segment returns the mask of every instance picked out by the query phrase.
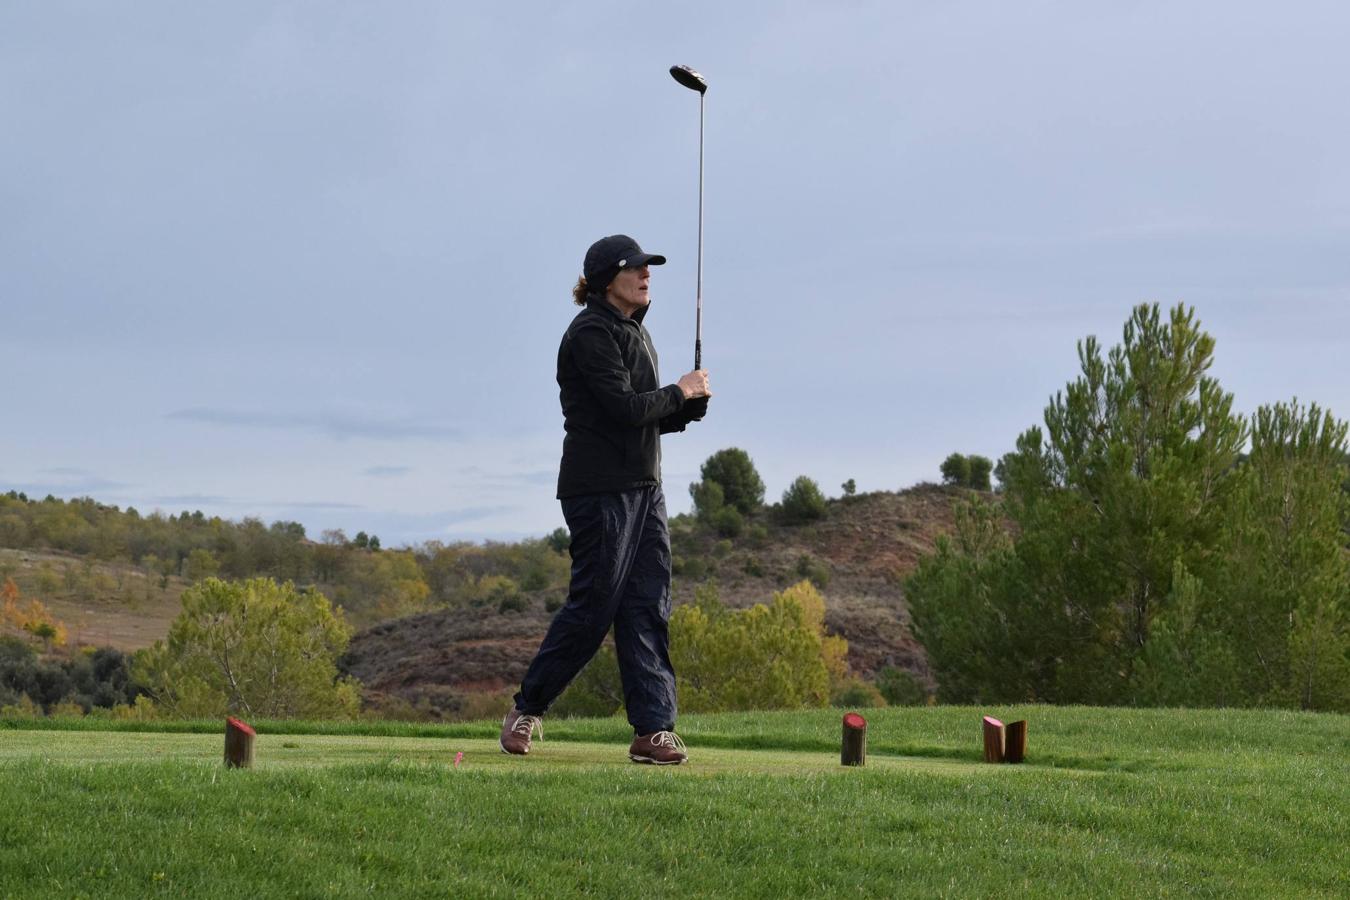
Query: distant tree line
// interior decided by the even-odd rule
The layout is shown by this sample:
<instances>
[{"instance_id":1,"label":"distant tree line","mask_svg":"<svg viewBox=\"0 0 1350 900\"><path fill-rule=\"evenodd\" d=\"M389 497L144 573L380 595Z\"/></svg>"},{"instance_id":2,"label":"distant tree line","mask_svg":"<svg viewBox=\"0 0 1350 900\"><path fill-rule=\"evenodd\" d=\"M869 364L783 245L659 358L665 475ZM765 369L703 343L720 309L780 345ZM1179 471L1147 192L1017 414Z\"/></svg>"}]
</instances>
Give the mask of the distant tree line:
<instances>
[{"instance_id":1,"label":"distant tree line","mask_svg":"<svg viewBox=\"0 0 1350 900\"><path fill-rule=\"evenodd\" d=\"M194 583L213 577L236 580L265 577L316 587L345 609L358 625L443 607L493 604L505 610L524 608L525 597L564 589L568 573L566 533L515 543L425 543L396 550L382 549L379 537L360 532L350 540L342 530L325 531L320 541L311 541L299 522L277 521L269 525L250 517L237 522L196 512L143 515L134 508L123 509L88 498L64 500L51 496L35 500L18 491L0 494L0 547L61 551L83 557L63 566L43 565L37 576L42 594L71 593L87 600L129 592L130 586L114 584L90 566L95 559L137 565L151 582L166 590L174 577Z\"/></svg>"}]
</instances>

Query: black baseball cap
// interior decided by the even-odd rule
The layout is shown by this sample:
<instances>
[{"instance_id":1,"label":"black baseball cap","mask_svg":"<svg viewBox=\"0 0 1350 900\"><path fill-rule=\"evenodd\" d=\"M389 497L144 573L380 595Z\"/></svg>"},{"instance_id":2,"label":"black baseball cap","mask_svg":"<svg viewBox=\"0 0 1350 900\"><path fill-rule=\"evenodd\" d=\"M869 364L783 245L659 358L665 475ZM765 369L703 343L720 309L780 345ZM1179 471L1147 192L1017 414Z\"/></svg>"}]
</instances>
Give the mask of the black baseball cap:
<instances>
[{"instance_id":1,"label":"black baseball cap","mask_svg":"<svg viewBox=\"0 0 1350 900\"><path fill-rule=\"evenodd\" d=\"M667 259L662 255L645 253L634 239L625 235L612 235L600 239L591 245L586 254L583 266L583 274L591 292L602 292L620 270L646 265L664 265Z\"/></svg>"}]
</instances>

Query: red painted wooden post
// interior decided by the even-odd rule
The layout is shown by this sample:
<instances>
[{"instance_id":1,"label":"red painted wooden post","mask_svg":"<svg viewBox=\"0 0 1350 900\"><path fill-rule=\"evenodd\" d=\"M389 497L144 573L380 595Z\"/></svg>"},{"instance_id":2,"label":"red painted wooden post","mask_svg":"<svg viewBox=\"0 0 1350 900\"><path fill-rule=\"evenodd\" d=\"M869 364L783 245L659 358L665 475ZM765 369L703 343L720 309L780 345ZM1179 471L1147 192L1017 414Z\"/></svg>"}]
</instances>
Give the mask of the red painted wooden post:
<instances>
[{"instance_id":1,"label":"red painted wooden post","mask_svg":"<svg viewBox=\"0 0 1350 900\"><path fill-rule=\"evenodd\" d=\"M842 720L843 730L841 756L841 765L865 766L866 756L866 720L860 715L856 713L847 713Z\"/></svg>"},{"instance_id":2,"label":"red painted wooden post","mask_svg":"<svg viewBox=\"0 0 1350 900\"><path fill-rule=\"evenodd\" d=\"M254 755L254 741L257 734L251 726L234 717L230 717L226 719L225 742L225 762L228 767L252 767Z\"/></svg>"},{"instance_id":3,"label":"red painted wooden post","mask_svg":"<svg viewBox=\"0 0 1350 900\"><path fill-rule=\"evenodd\" d=\"M989 716L984 716L983 724L984 760L988 763L998 763L1004 760L1005 726L1000 720Z\"/></svg>"}]
</instances>

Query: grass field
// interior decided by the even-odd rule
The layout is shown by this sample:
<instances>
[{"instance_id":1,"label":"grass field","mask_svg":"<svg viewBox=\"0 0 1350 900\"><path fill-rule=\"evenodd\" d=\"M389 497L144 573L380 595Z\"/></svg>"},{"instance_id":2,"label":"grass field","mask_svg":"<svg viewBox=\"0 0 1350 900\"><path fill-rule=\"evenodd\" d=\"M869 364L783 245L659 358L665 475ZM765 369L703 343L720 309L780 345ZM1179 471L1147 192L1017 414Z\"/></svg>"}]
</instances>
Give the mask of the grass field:
<instances>
[{"instance_id":1,"label":"grass field","mask_svg":"<svg viewBox=\"0 0 1350 900\"><path fill-rule=\"evenodd\" d=\"M348 896L986 896L1003 892L1048 896L1344 896L1350 893L1350 720L1343 716L1272 712L1131 710L1036 707L988 709L882 709L869 715L869 762L862 770L838 766L839 711L686 717L680 724L693 760L679 768L641 767L626 761L627 728L619 719L546 722L546 738L527 759L504 757L495 746L496 723L441 726L388 723L258 723L257 766L247 771L224 770L219 722L131 724L92 720L0 721L0 897L177 896L343 897ZM1027 765L982 765L978 721L983 711L1030 720Z\"/></svg>"}]
</instances>

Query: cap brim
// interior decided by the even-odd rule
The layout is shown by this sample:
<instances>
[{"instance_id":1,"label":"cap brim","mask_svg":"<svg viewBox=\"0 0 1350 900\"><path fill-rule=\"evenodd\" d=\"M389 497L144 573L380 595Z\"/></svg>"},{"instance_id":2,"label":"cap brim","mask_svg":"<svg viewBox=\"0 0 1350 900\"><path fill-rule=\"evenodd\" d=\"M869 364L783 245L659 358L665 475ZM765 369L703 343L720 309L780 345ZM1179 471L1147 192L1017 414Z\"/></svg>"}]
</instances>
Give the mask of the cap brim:
<instances>
[{"instance_id":1,"label":"cap brim","mask_svg":"<svg viewBox=\"0 0 1350 900\"><path fill-rule=\"evenodd\" d=\"M628 258L625 267L631 268L631 267L647 265L664 265L667 261L664 256L657 254L642 253Z\"/></svg>"}]
</instances>

